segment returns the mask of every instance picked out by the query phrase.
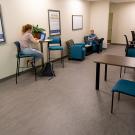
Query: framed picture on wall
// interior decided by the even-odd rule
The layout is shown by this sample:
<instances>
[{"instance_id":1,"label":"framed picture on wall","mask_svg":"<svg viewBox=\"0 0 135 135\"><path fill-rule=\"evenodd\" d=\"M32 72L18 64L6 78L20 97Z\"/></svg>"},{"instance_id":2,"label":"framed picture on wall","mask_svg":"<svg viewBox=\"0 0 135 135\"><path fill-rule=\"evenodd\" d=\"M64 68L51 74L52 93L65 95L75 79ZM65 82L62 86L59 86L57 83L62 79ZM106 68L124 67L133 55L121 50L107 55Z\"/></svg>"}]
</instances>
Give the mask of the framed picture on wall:
<instances>
[{"instance_id":1,"label":"framed picture on wall","mask_svg":"<svg viewBox=\"0 0 135 135\"><path fill-rule=\"evenodd\" d=\"M1 4L0 7L0 43L6 42L5 41L5 37L3 24L2 13L1 8Z\"/></svg>"},{"instance_id":2,"label":"framed picture on wall","mask_svg":"<svg viewBox=\"0 0 135 135\"><path fill-rule=\"evenodd\" d=\"M60 35L61 33L61 28L60 15L60 11L58 10L48 10L48 14L49 28L49 35Z\"/></svg>"},{"instance_id":3,"label":"framed picture on wall","mask_svg":"<svg viewBox=\"0 0 135 135\"><path fill-rule=\"evenodd\" d=\"M82 30L83 28L83 16L81 15L72 15L72 30Z\"/></svg>"}]
</instances>

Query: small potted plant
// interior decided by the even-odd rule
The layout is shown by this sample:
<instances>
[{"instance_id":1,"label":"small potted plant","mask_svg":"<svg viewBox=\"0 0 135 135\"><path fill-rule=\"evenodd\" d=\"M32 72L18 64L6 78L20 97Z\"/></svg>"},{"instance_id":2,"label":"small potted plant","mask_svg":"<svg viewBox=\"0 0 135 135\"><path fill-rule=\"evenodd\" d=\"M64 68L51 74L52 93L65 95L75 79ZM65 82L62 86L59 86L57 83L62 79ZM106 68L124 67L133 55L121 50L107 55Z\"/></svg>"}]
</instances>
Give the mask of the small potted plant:
<instances>
[{"instance_id":1,"label":"small potted plant","mask_svg":"<svg viewBox=\"0 0 135 135\"><path fill-rule=\"evenodd\" d=\"M46 30L42 28L41 28L37 25L35 26L33 26L32 35L33 33L34 38L40 39L40 34L44 32Z\"/></svg>"}]
</instances>

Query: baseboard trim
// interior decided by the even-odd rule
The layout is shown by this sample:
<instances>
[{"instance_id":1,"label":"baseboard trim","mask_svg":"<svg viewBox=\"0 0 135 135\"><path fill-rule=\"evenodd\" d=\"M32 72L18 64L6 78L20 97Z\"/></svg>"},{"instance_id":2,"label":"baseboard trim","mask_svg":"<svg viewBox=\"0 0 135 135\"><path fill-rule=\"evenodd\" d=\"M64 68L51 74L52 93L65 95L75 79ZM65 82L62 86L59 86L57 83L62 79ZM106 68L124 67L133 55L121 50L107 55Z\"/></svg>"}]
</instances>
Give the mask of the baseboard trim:
<instances>
[{"instance_id":1,"label":"baseboard trim","mask_svg":"<svg viewBox=\"0 0 135 135\"><path fill-rule=\"evenodd\" d=\"M50 61L53 62L57 62L57 61L61 60L61 58L57 58ZM64 59L68 57L68 55L66 55L62 57Z\"/></svg>"},{"instance_id":2,"label":"baseboard trim","mask_svg":"<svg viewBox=\"0 0 135 135\"><path fill-rule=\"evenodd\" d=\"M110 45L120 45L125 46L127 44L117 43L110 43Z\"/></svg>"},{"instance_id":3,"label":"baseboard trim","mask_svg":"<svg viewBox=\"0 0 135 135\"><path fill-rule=\"evenodd\" d=\"M0 79L0 82L3 82L9 79L16 77L16 74L14 74L9 76L8 76L4 78ZM29 68L24 71L20 72L19 73L19 74L23 74L32 70L32 67ZM40 68L42 66L40 65L41 66L36 66L36 68Z\"/></svg>"},{"instance_id":4,"label":"baseboard trim","mask_svg":"<svg viewBox=\"0 0 135 135\"><path fill-rule=\"evenodd\" d=\"M4 78L0 79L0 83L8 80L15 77L17 75L15 74L8 76ZM31 70L33 69L31 68L29 69L28 69L24 71L20 72L20 74L23 74L30 71ZM58 58L51 61L52 62L56 62L62 59L60 58ZM66 55L61 58L65 58L64 59L68 57L68 55ZM41 66L42 65L38 66L35 68L40 68Z\"/></svg>"}]
</instances>

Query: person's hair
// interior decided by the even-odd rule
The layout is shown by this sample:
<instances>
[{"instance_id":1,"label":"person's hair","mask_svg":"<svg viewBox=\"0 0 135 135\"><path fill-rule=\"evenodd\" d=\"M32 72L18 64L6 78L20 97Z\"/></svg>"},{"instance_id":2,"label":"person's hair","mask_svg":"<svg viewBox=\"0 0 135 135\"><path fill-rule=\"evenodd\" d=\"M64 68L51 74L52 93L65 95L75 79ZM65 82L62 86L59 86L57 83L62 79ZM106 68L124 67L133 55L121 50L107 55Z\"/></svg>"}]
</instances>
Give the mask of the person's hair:
<instances>
[{"instance_id":1,"label":"person's hair","mask_svg":"<svg viewBox=\"0 0 135 135\"><path fill-rule=\"evenodd\" d=\"M32 30L32 25L31 24L27 24L23 26L22 27L22 33L24 33L29 30Z\"/></svg>"}]
</instances>

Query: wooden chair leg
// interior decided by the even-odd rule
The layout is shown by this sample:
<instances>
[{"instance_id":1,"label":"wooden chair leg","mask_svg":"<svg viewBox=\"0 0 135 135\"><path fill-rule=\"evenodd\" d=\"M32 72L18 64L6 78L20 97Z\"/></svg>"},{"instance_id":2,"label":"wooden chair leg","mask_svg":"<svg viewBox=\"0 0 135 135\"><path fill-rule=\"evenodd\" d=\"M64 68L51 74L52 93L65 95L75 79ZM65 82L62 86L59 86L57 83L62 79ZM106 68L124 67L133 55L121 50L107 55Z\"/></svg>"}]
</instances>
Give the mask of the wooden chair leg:
<instances>
[{"instance_id":1,"label":"wooden chair leg","mask_svg":"<svg viewBox=\"0 0 135 135\"><path fill-rule=\"evenodd\" d=\"M61 52L61 63L63 63L63 58L62 60L63 54L63 49Z\"/></svg>"},{"instance_id":2,"label":"wooden chair leg","mask_svg":"<svg viewBox=\"0 0 135 135\"><path fill-rule=\"evenodd\" d=\"M17 78L18 80L18 73L19 69L18 71L19 66L18 63L18 59L17 57L17 61L16 74L16 85L18 81Z\"/></svg>"},{"instance_id":3,"label":"wooden chair leg","mask_svg":"<svg viewBox=\"0 0 135 135\"><path fill-rule=\"evenodd\" d=\"M17 83L17 71L16 73L16 85Z\"/></svg>"},{"instance_id":4,"label":"wooden chair leg","mask_svg":"<svg viewBox=\"0 0 135 135\"><path fill-rule=\"evenodd\" d=\"M50 50L48 50L48 60L50 63Z\"/></svg>"},{"instance_id":5,"label":"wooden chair leg","mask_svg":"<svg viewBox=\"0 0 135 135\"><path fill-rule=\"evenodd\" d=\"M64 62L63 53L64 53L62 49L61 54L61 62L64 69Z\"/></svg>"},{"instance_id":6,"label":"wooden chair leg","mask_svg":"<svg viewBox=\"0 0 135 135\"><path fill-rule=\"evenodd\" d=\"M111 109L111 113L113 113L113 104L114 96L114 92L112 92L112 98Z\"/></svg>"},{"instance_id":7,"label":"wooden chair leg","mask_svg":"<svg viewBox=\"0 0 135 135\"><path fill-rule=\"evenodd\" d=\"M18 60L18 77L20 75L19 71L20 67L20 57Z\"/></svg>"},{"instance_id":8,"label":"wooden chair leg","mask_svg":"<svg viewBox=\"0 0 135 135\"><path fill-rule=\"evenodd\" d=\"M35 61L35 57L34 59L34 64L33 68L34 66L35 76L35 82L37 79L36 68Z\"/></svg>"}]
</instances>

